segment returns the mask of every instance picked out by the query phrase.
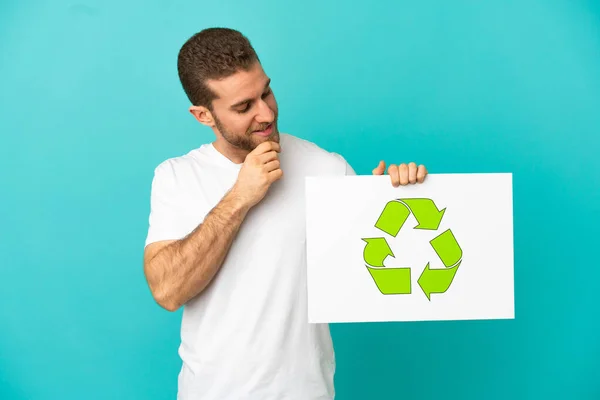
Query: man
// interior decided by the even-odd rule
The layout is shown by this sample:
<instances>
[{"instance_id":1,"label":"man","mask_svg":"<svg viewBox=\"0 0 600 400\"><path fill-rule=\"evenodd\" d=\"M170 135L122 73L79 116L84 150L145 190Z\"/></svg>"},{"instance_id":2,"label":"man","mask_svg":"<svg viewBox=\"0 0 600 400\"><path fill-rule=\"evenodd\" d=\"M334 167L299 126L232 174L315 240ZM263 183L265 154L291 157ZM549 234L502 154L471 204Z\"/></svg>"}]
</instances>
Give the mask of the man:
<instances>
[{"instance_id":1,"label":"man","mask_svg":"<svg viewBox=\"0 0 600 400\"><path fill-rule=\"evenodd\" d=\"M179 353L183 363L178 382L178 398L210 400L313 400L334 398L335 358L328 325L307 323L306 253L305 248L304 179L308 176L354 175L354 171L341 155L329 152L306 140L279 132L277 103L259 59L247 38L233 29L212 28L197 33L184 44L178 56L178 72L184 90L192 104L189 110L196 120L214 130L216 140L180 156L168 159L156 167L152 184L149 226L144 255L144 270L151 293L158 304L171 312L184 306ZM389 165L388 173L394 186L423 182L427 173L425 167L412 164ZM382 175L386 169L382 160L372 173Z\"/></svg>"}]
</instances>

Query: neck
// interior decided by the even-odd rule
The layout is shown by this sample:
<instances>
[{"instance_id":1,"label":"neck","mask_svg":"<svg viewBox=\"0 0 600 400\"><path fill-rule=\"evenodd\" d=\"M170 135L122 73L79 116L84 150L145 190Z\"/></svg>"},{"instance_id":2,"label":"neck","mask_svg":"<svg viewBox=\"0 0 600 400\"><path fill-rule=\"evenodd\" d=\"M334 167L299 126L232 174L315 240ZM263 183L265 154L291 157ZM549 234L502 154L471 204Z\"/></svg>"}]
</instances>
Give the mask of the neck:
<instances>
[{"instance_id":1,"label":"neck","mask_svg":"<svg viewBox=\"0 0 600 400\"><path fill-rule=\"evenodd\" d=\"M213 146L222 154L234 163L237 164L241 164L244 162L247 155L249 151L237 148L232 146L223 139L219 138L213 142Z\"/></svg>"}]
</instances>

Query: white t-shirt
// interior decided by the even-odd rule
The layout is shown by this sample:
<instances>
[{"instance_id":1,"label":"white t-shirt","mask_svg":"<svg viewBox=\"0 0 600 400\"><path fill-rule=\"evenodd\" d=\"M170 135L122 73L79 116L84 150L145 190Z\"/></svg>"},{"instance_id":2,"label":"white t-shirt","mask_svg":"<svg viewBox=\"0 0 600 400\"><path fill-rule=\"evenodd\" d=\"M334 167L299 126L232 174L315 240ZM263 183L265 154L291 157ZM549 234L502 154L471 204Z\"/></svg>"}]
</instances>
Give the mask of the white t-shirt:
<instances>
[{"instance_id":1,"label":"white t-shirt","mask_svg":"<svg viewBox=\"0 0 600 400\"><path fill-rule=\"evenodd\" d=\"M248 213L217 275L202 293L184 305L179 353L183 363L178 380L178 400L323 400L334 398L335 357L328 324L308 324L307 312L305 201L305 176L354 175L354 171L342 156L322 149L313 143L287 134L281 134L280 163L285 176L270 187L265 198ZM184 155L166 160L156 168L151 190L151 209L146 244L161 240L180 239L191 232L234 184L241 166L230 161L210 144L205 144Z\"/></svg>"}]
</instances>

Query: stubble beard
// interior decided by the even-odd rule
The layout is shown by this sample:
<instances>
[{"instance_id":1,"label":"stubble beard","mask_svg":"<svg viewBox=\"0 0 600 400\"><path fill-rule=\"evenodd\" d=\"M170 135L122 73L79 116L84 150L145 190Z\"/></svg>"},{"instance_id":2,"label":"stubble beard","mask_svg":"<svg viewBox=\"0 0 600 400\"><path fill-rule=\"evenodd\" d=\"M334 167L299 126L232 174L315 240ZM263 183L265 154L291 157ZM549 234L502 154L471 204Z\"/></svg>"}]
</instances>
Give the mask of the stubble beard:
<instances>
[{"instance_id":1,"label":"stubble beard","mask_svg":"<svg viewBox=\"0 0 600 400\"><path fill-rule=\"evenodd\" d=\"M256 131L265 129L267 125L261 126L257 129L248 131L242 135L233 133L227 130L226 128L216 116L213 116L215 121L215 125L225 140L232 146L241 150L251 152L260 144L266 141L273 141L279 143L280 135L277 126L277 117L273 122L273 131L269 137L261 137L252 133Z\"/></svg>"}]
</instances>

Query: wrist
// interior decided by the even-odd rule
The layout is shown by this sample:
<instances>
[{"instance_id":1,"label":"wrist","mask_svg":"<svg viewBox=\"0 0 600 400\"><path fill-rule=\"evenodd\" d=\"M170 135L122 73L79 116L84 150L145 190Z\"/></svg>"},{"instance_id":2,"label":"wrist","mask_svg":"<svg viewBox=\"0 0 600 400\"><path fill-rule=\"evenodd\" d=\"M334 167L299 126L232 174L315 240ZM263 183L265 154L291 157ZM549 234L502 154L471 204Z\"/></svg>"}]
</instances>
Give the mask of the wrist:
<instances>
[{"instance_id":1,"label":"wrist","mask_svg":"<svg viewBox=\"0 0 600 400\"><path fill-rule=\"evenodd\" d=\"M240 193L235 185L229 192L227 196L228 201L233 208L235 212L240 212L245 213L252 208L252 203L248 200L246 196L244 196Z\"/></svg>"}]
</instances>

